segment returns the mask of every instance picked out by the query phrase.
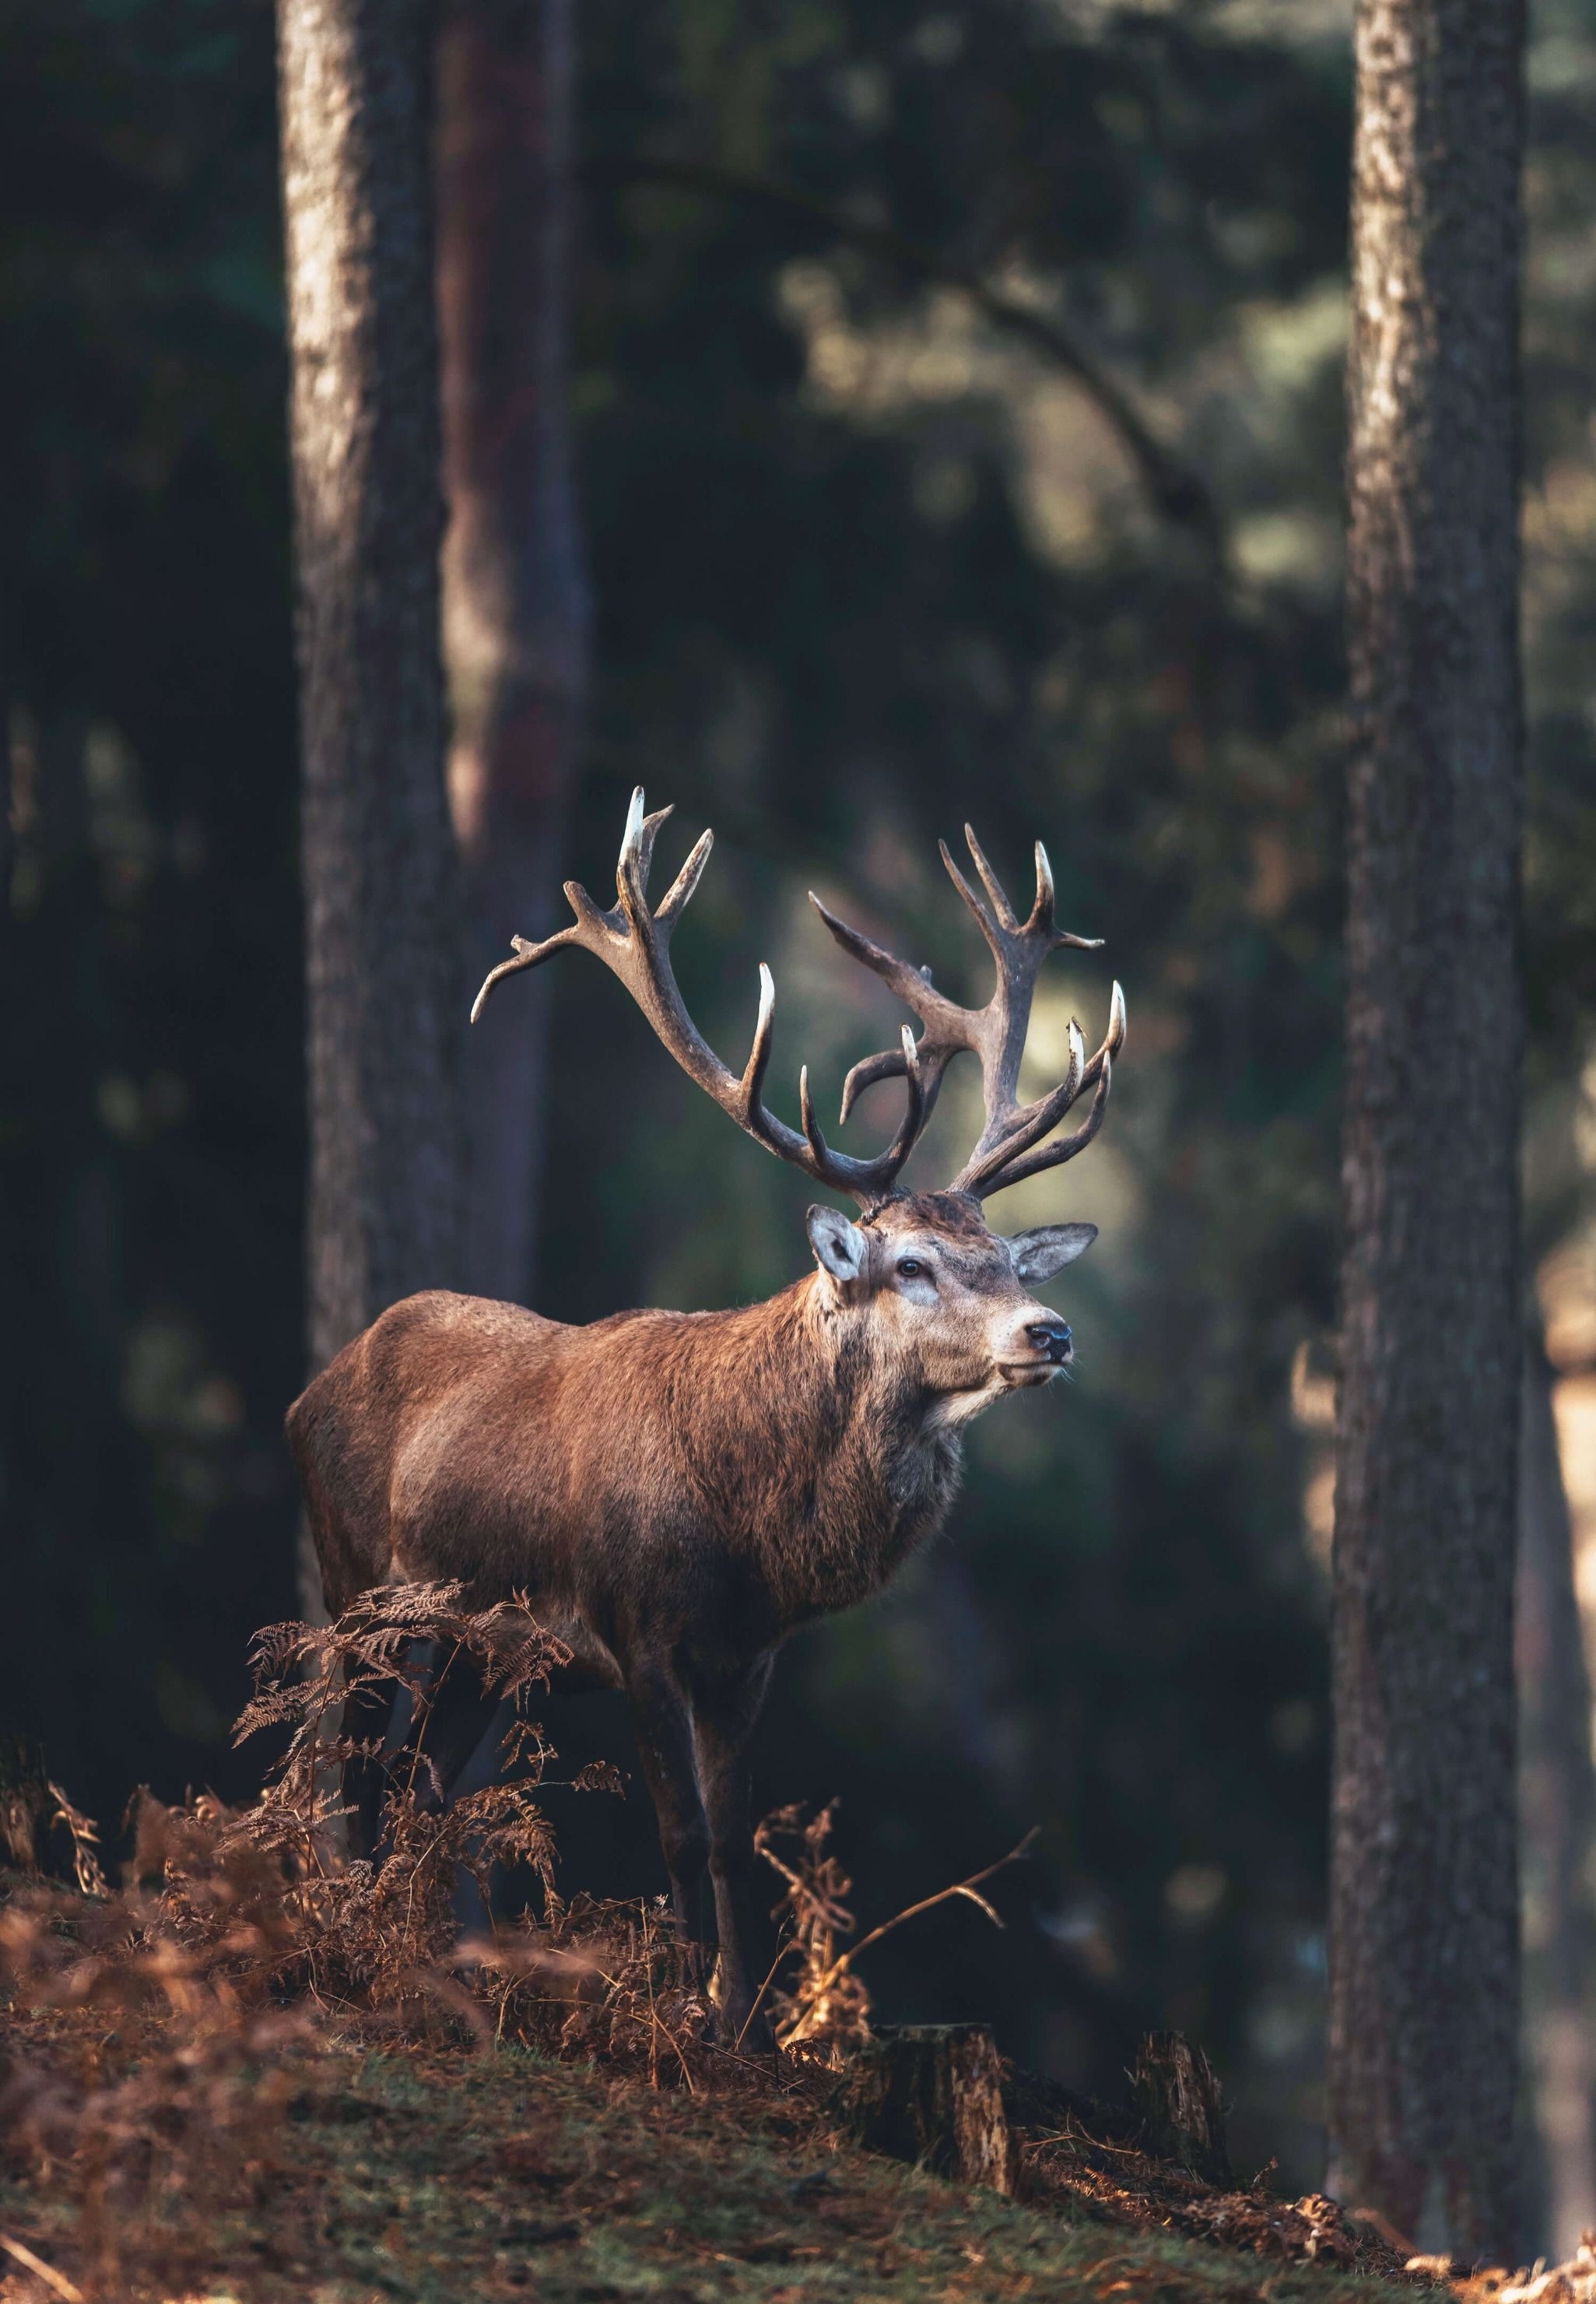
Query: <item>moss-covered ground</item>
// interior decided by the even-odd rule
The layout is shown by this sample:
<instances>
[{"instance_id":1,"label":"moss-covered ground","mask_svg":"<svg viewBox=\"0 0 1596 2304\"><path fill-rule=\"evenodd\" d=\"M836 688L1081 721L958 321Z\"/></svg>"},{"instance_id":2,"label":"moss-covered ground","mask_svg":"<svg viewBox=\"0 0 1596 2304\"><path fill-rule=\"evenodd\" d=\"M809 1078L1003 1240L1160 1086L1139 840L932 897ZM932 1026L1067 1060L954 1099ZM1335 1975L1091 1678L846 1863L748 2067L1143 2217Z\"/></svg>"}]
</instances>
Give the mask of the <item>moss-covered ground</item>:
<instances>
[{"instance_id":1,"label":"moss-covered ground","mask_svg":"<svg viewBox=\"0 0 1596 2304\"><path fill-rule=\"evenodd\" d=\"M1311 2265L1288 2265L1155 2231L1132 2232L1055 2205L1008 2202L855 2151L831 2133L810 2097L661 2090L516 2049L388 2051L334 2047L288 2073L283 2115L232 2198L185 2199L180 2166L161 2188L199 2246L171 2295L266 2304L452 2304L534 2296L545 2304L596 2304L629 2299L809 2304L809 2300L1077 2298L1099 2304L1393 2304L1397 2287ZM99 2298L116 2292L84 2255L77 2201L36 2173L0 2184L0 2230ZM12 2257L0 2286L8 2304L34 2304L53 2291ZM127 2294L160 2294L128 2256Z\"/></svg>"}]
</instances>

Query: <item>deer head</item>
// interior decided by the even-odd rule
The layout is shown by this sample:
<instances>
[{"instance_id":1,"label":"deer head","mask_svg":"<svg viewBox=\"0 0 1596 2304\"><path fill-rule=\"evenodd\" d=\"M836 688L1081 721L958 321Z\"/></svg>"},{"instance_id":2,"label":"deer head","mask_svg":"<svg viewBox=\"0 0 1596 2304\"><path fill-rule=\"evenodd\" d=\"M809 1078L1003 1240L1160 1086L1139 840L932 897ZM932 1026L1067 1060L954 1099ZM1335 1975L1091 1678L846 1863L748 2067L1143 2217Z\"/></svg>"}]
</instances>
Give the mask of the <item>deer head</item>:
<instances>
[{"instance_id":1,"label":"deer head","mask_svg":"<svg viewBox=\"0 0 1596 2304\"><path fill-rule=\"evenodd\" d=\"M752 1050L739 1076L710 1049L688 1013L670 963L670 939L709 859L714 834L703 833L663 900L651 912L646 893L654 845L670 809L646 815L641 787L634 791L618 864L616 906L602 911L578 883L564 884L574 922L539 944L515 937L512 956L489 973L471 1010L474 1022L500 980L570 945L587 949L620 978L671 1055L749 1136L823 1186L854 1198L862 1213L857 1224L829 1206L810 1208L807 1226L826 1309L839 1317L866 1310L883 1346L919 1369L940 1424L960 1422L1006 1391L1045 1382L1069 1360L1070 1330L1028 1293L1090 1246L1096 1227L1084 1223L1045 1226L1007 1239L987 1228L980 1203L1008 1185L1076 1156L1101 1127L1127 1022L1122 992L1113 984L1106 1037L1088 1061L1078 1024L1070 1021L1066 1075L1050 1092L1022 1106L1018 1084L1036 980L1044 960L1060 947L1098 948L1055 926L1052 873L1043 844L1035 844L1036 894L1029 918L1020 923L968 826L965 834L986 901L971 887L942 843L942 860L989 946L997 969L994 993L983 1009L964 1009L933 988L928 970L912 968L810 900L841 948L876 973L922 1022L919 1038L905 1025L898 1045L857 1063L843 1084L842 1121L865 1088L891 1077L905 1080L905 1108L891 1144L870 1158L844 1154L828 1144L815 1116L806 1066L799 1076L800 1133L772 1114L762 1098L773 1029L774 982L764 964ZM980 1062L985 1118L978 1140L953 1181L939 1192L908 1193L897 1182L931 1114L950 1062L963 1051ZM1055 1132L1088 1089L1094 1093L1084 1120L1069 1132Z\"/></svg>"}]
</instances>

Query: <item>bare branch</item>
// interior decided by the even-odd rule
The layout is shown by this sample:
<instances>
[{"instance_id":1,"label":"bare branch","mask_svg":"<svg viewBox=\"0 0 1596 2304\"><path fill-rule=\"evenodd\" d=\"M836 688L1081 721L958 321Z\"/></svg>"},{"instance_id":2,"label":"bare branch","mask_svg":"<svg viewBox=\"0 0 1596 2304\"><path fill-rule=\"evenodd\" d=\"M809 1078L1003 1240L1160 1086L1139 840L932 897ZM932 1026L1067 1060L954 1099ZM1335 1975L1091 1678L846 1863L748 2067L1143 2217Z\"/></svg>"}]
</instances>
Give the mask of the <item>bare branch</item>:
<instances>
[{"instance_id":1,"label":"bare branch","mask_svg":"<svg viewBox=\"0 0 1596 2304\"><path fill-rule=\"evenodd\" d=\"M660 185L711 198L764 207L916 277L958 291L995 326L1024 342L1077 383L1112 428L1159 514L1198 535L1218 560L1222 549L1219 512L1205 482L1157 438L1124 386L1058 321L994 285L956 259L888 225L870 222L790 185L708 164L640 155L595 157L583 171L592 180Z\"/></svg>"}]
</instances>

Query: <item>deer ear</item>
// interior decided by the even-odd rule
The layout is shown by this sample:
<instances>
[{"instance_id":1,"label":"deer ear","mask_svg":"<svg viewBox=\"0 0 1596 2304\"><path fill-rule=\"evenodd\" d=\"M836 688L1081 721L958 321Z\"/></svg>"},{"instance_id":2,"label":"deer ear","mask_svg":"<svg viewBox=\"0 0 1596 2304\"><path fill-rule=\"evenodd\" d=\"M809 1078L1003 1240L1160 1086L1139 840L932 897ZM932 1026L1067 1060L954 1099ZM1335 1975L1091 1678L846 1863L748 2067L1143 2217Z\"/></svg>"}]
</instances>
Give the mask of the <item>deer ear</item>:
<instances>
[{"instance_id":1,"label":"deer ear","mask_svg":"<svg viewBox=\"0 0 1596 2304\"><path fill-rule=\"evenodd\" d=\"M1039 1227L1009 1238L1008 1241L1018 1278L1028 1284L1040 1284L1084 1253L1096 1237L1098 1229L1094 1224L1083 1223Z\"/></svg>"},{"instance_id":2,"label":"deer ear","mask_svg":"<svg viewBox=\"0 0 1596 2304\"><path fill-rule=\"evenodd\" d=\"M840 1282L852 1282L862 1275L867 1260L868 1246L863 1232L836 1208L817 1204L807 1210L806 1225L809 1241L819 1266Z\"/></svg>"}]
</instances>

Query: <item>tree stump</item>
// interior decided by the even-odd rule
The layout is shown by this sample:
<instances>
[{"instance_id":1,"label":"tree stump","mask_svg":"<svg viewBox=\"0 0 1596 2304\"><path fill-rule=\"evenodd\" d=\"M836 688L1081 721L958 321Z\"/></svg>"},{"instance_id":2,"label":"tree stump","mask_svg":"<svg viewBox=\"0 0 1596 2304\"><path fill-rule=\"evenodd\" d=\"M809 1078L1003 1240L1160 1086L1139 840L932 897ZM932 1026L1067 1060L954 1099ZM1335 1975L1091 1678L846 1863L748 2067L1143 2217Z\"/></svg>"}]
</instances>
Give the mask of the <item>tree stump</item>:
<instances>
[{"instance_id":1,"label":"tree stump","mask_svg":"<svg viewBox=\"0 0 1596 2304\"><path fill-rule=\"evenodd\" d=\"M1226 2187L1233 2181L1224 2129L1223 2105L1218 2081L1204 2051L1193 2048L1180 2033L1147 2034L1141 2046L1132 2076L1133 2096L1145 2128L1147 2147L1153 2157L1176 2162L1209 2182Z\"/></svg>"},{"instance_id":2,"label":"tree stump","mask_svg":"<svg viewBox=\"0 0 1596 2304\"><path fill-rule=\"evenodd\" d=\"M883 2032L850 2059L839 2084L833 2105L849 2134L866 2148L1009 2195L1015 2188L1016 2153L1002 2100L1001 2063L990 2029L983 2025L903 2027Z\"/></svg>"},{"instance_id":3,"label":"tree stump","mask_svg":"<svg viewBox=\"0 0 1596 2304\"><path fill-rule=\"evenodd\" d=\"M46 1869L46 1839L52 1806L41 1749L22 1735L0 1729L0 1862L30 1874Z\"/></svg>"}]
</instances>

